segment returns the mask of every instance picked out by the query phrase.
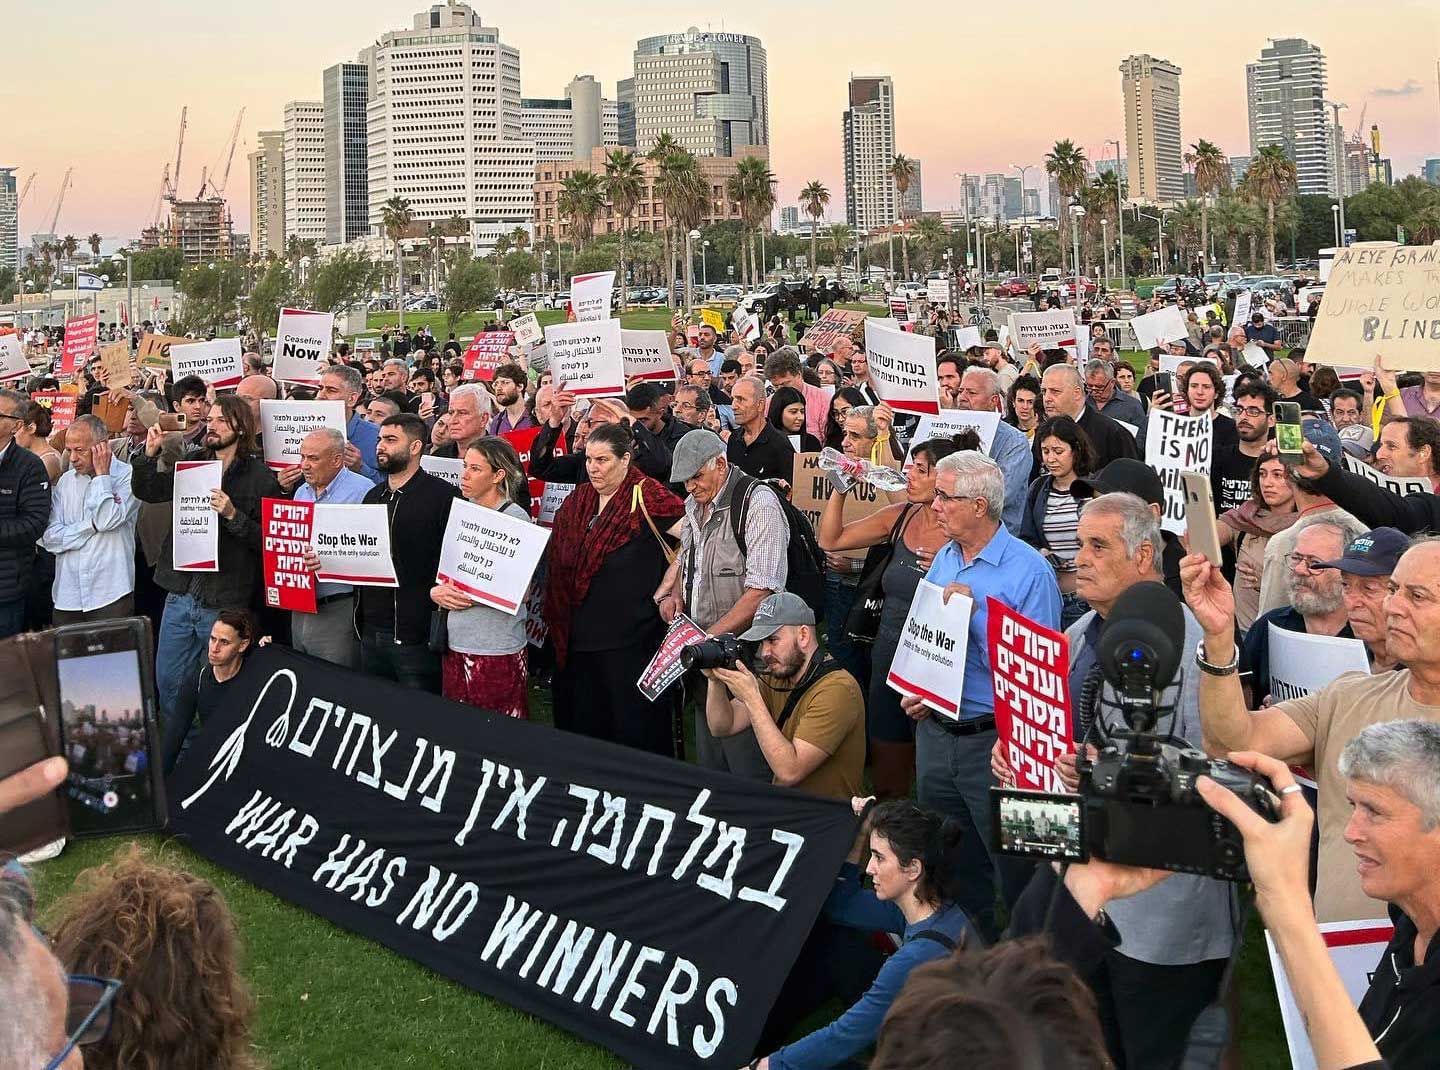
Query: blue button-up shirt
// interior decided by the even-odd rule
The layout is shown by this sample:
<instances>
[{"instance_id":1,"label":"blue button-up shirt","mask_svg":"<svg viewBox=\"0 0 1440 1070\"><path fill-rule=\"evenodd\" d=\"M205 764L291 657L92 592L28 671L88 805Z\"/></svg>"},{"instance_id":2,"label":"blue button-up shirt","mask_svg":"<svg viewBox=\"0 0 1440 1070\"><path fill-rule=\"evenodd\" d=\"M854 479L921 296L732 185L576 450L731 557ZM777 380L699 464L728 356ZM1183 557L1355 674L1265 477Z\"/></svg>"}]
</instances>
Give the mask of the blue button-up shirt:
<instances>
[{"instance_id":1,"label":"blue button-up shirt","mask_svg":"<svg viewBox=\"0 0 1440 1070\"><path fill-rule=\"evenodd\" d=\"M377 467L376 448L378 441L379 427L364 418L357 408L347 423L346 434L347 441L356 446L361 455L359 474L367 479L371 485L378 484L384 477Z\"/></svg>"},{"instance_id":2,"label":"blue button-up shirt","mask_svg":"<svg viewBox=\"0 0 1440 1070\"><path fill-rule=\"evenodd\" d=\"M1001 520L1012 534L1017 534L1021 526L1033 458L1030 441L1023 432L1002 420L997 426L989 451L989 457L998 464L1004 476L1006 491Z\"/></svg>"},{"instance_id":3,"label":"blue button-up shirt","mask_svg":"<svg viewBox=\"0 0 1440 1070\"><path fill-rule=\"evenodd\" d=\"M335 478L317 495L315 489L308 482L301 482L295 491L294 500L319 504L361 504L366 494L373 488L374 484L364 476L342 466ZM353 585L333 582L322 582L317 585L317 598L325 598L333 595L349 593L354 590Z\"/></svg>"},{"instance_id":4,"label":"blue button-up shirt","mask_svg":"<svg viewBox=\"0 0 1440 1070\"><path fill-rule=\"evenodd\" d=\"M988 654L988 597L992 597L1040 625L1056 630L1060 629L1061 599L1053 568L1038 551L1016 538L1002 524L982 550L966 563L958 545L952 541L937 552L925 580L942 587L953 582L969 585L975 605L970 622L960 713L961 720L994 715L993 677Z\"/></svg>"}]
</instances>

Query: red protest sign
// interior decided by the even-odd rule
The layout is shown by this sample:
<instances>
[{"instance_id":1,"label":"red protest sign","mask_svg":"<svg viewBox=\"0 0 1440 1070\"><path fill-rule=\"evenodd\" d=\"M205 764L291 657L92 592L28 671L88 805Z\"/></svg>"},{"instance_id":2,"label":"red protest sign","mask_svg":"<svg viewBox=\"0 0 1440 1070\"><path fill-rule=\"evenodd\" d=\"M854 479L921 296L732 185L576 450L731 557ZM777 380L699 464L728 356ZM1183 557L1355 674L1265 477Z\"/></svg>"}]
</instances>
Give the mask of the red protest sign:
<instances>
[{"instance_id":1,"label":"red protest sign","mask_svg":"<svg viewBox=\"0 0 1440 1070\"><path fill-rule=\"evenodd\" d=\"M50 410L52 433L66 430L74 421L77 411L78 395L68 390L58 390L54 391L34 391L29 398Z\"/></svg>"},{"instance_id":2,"label":"red protest sign","mask_svg":"<svg viewBox=\"0 0 1440 1070\"><path fill-rule=\"evenodd\" d=\"M317 613L316 575L304 566L303 556L311 544L314 510L314 503L266 498L262 501L262 568L267 606L307 613Z\"/></svg>"},{"instance_id":3,"label":"red protest sign","mask_svg":"<svg viewBox=\"0 0 1440 1070\"><path fill-rule=\"evenodd\" d=\"M98 318L96 314L69 319L65 322L60 377L74 377L77 368L95 351L98 340Z\"/></svg>"},{"instance_id":4,"label":"red protest sign","mask_svg":"<svg viewBox=\"0 0 1440 1070\"><path fill-rule=\"evenodd\" d=\"M994 705L997 730L1017 788L1053 792L1067 791L1054 768L1059 755L1073 752L1073 720L1068 678L1069 669L1068 642L1064 634L1037 624L991 597L988 601L988 648L994 679Z\"/></svg>"},{"instance_id":5,"label":"red protest sign","mask_svg":"<svg viewBox=\"0 0 1440 1070\"><path fill-rule=\"evenodd\" d=\"M545 481L530 477L531 449L542 428L536 427L522 430L503 433L499 436L510 442L516 449L524 472L527 477L531 502L530 506L533 519L539 520L546 487ZM564 439L563 435L558 437L554 449L556 456L565 454Z\"/></svg>"},{"instance_id":6,"label":"red protest sign","mask_svg":"<svg viewBox=\"0 0 1440 1070\"><path fill-rule=\"evenodd\" d=\"M681 662L681 654L684 649L707 638L707 633L684 614L678 614L671 623L659 649L637 681L637 687L648 700L653 702L683 675L684 668Z\"/></svg>"},{"instance_id":7,"label":"red protest sign","mask_svg":"<svg viewBox=\"0 0 1440 1070\"><path fill-rule=\"evenodd\" d=\"M486 331L482 330L475 336L463 357L466 379L491 382L497 367L512 360L509 350L515 345L514 331Z\"/></svg>"}]
</instances>

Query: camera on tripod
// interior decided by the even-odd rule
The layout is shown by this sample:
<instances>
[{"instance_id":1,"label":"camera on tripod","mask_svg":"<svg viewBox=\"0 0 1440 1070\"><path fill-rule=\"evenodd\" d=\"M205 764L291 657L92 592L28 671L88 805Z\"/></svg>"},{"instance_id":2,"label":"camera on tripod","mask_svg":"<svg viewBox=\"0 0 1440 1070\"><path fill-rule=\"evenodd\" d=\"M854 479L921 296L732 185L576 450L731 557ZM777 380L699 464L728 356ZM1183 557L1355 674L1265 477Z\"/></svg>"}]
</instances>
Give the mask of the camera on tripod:
<instances>
[{"instance_id":1,"label":"camera on tripod","mask_svg":"<svg viewBox=\"0 0 1440 1070\"><path fill-rule=\"evenodd\" d=\"M723 633L683 648L680 654L681 663L684 669L734 669L742 665L756 672L755 644L745 642L732 633Z\"/></svg>"},{"instance_id":2,"label":"camera on tripod","mask_svg":"<svg viewBox=\"0 0 1440 1070\"><path fill-rule=\"evenodd\" d=\"M1203 774L1231 790L1268 821L1278 822L1281 802L1266 779L1231 763L1213 759L1179 739L1155 732L1160 715L1175 708L1162 699L1175 680L1183 649L1184 619L1179 600L1159 582L1134 585L1117 601L1100 635L1096 652L1107 685L1097 700L1119 711L1128 727L1104 735L1094 760L1087 759L1083 746L1077 758L1079 790L1075 795L994 788L991 793L994 848L1003 854L1081 863L1092 857L1119 864L1183 872L1232 881L1248 881L1241 835L1236 827L1208 806L1196 791L1196 779Z\"/></svg>"}]
</instances>

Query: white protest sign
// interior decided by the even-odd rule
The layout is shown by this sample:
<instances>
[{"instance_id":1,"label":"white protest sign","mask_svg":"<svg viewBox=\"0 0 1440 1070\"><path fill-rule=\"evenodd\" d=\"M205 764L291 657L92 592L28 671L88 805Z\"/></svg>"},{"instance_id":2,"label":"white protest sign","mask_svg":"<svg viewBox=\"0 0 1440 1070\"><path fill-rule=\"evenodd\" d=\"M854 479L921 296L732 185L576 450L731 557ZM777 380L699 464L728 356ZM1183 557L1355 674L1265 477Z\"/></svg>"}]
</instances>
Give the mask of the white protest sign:
<instances>
[{"instance_id":1,"label":"white protest sign","mask_svg":"<svg viewBox=\"0 0 1440 1070\"><path fill-rule=\"evenodd\" d=\"M1369 674L1371 670L1366 645L1360 639L1295 632L1280 628L1272 622L1268 625L1269 667L1272 702L1278 702L1311 694L1327 686L1344 673L1355 671Z\"/></svg>"},{"instance_id":2,"label":"white protest sign","mask_svg":"<svg viewBox=\"0 0 1440 1070\"><path fill-rule=\"evenodd\" d=\"M1243 326L1249 321L1253 296L1251 291L1245 290L1236 294L1234 309L1230 321L1232 325Z\"/></svg>"},{"instance_id":3,"label":"white protest sign","mask_svg":"<svg viewBox=\"0 0 1440 1070\"><path fill-rule=\"evenodd\" d=\"M865 325L865 343L870 373L879 397L898 412L935 413L939 412L939 400L935 342L933 338L888 327L874 319L867 319Z\"/></svg>"},{"instance_id":4,"label":"white protest sign","mask_svg":"<svg viewBox=\"0 0 1440 1070\"><path fill-rule=\"evenodd\" d=\"M1241 351L1241 358L1243 362L1258 370L1264 370L1270 362L1270 355L1264 348L1254 342L1248 342Z\"/></svg>"},{"instance_id":5,"label":"white protest sign","mask_svg":"<svg viewBox=\"0 0 1440 1070\"><path fill-rule=\"evenodd\" d=\"M620 334L624 375L627 381L634 378L646 380L674 380L677 376L676 362L671 352L667 332L660 330L631 330L622 328Z\"/></svg>"},{"instance_id":6,"label":"white protest sign","mask_svg":"<svg viewBox=\"0 0 1440 1070\"><path fill-rule=\"evenodd\" d=\"M1174 373L1178 371L1180 365L1188 363L1193 364L1204 362L1210 363L1218 368L1220 364L1211 357L1193 357L1186 354L1179 354L1163 353L1159 355L1160 371Z\"/></svg>"},{"instance_id":7,"label":"white protest sign","mask_svg":"<svg viewBox=\"0 0 1440 1070\"><path fill-rule=\"evenodd\" d=\"M988 455L1002 414L994 412L945 409L936 414L926 414L921 416L911 437L911 445L905 461L906 471L913 462L913 455L915 447L933 438L947 438L966 430L975 431L980 440L980 451Z\"/></svg>"},{"instance_id":8,"label":"white protest sign","mask_svg":"<svg viewBox=\"0 0 1440 1070\"><path fill-rule=\"evenodd\" d=\"M286 308L281 310L274 349L273 377L279 381L318 386L322 360L327 358L330 351L334 319L334 315L329 313Z\"/></svg>"},{"instance_id":9,"label":"white protest sign","mask_svg":"<svg viewBox=\"0 0 1440 1070\"><path fill-rule=\"evenodd\" d=\"M426 454L420 457L420 467L427 472L444 480L456 488L460 489L460 478L465 462L460 458L439 457Z\"/></svg>"},{"instance_id":10,"label":"white protest sign","mask_svg":"<svg viewBox=\"0 0 1440 1070\"><path fill-rule=\"evenodd\" d=\"M956 721L959 716L973 599L956 593L945 604L942 587L922 580L917 587L887 678L887 685L900 694L919 698L928 707Z\"/></svg>"},{"instance_id":11,"label":"white protest sign","mask_svg":"<svg viewBox=\"0 0 1440 1070\"><path fill-rule=\"evenodd\" d=\"M300 464L300 444L304 437L314 430L332 427L344 436L346 425L343 401L286 401L265 399L260 401L262 440L265 463L272 469L281 470Z\"/></svg>"},{"instance_id":12,"label":"white protest sign","mask_svg":"<svg viewBox=\"0 0 1440 1070\"><path fill-rule=\"evenodd\" d=\"M1016 350L1023 353L1033 344L1038 344L1043 349L1065 348L1073 353L1077 349L1075 316L1073 308L1035 312L1015 312L1011 314L1009 325Z\"/></svg>"},{"instance_id":13,"label":"white protest sign","mask_svg":"<svg viewBox=\"0 0 1440 1070\"><path fill-rule=\"evenodd\" d=\"M616 272L611 271L573 276L571 280L570 302L576 321L581 322L610 319L613 287Z\"/></svg>"},{"instance_id":14,"label":"white protest sign","mask_svg":"<svg viewBox=\"0 0 1440 1070\"><path fill-rule=\"evenodd\" d=\"M549 368L557 385L578 396L618 396L624 394L624 376L620 321L615 318L597 321L557 324L546 328L545 337L549 352Z\"/></svg>"},{"instance_id":15,"label":"white protest sign","mask_svg":"<svg viewBox=\"0 0 1440 1070\"><path fill-rule=\"evenodd\" d=\"M185 376L196 375L208 384L220 389L237 386L243 376L243 362L240 338L236 337L169 346L173 381L177 382Z\"/></svg>"},{"instance_id":16,"label":"white protest sign","mask_svg":"<svg viewBox=\"0 0 1440 1070\"><path fill-rule=\"evenodd\" d=\"M983 346L984 342L979 328L975 326L964 326L955 329L955 347L959 349L966 349Z\"/></svg>"},{"instance_id":17,"label":"white protest sign","mask_svg":"<svg viewBox=\"0 0 1440 1070\"><path fill-rule=\"evenodd\" d=\"M461 499L452 502L442 546L436 581L454 585L475 602L493 607L513 616L524 603L531 580L550 536L549 529Z\"/></svg>"},{"instance_id":18,"label":"white protest sign","mask_svg":"<svg viewBox=\"0 0 1440 1070\"><path fill-rule=\"evenodd\" d=\"M1008 352L1008 348L1010 340L1010 326L1007 324L1002 324L999 328L997 334L997 343L1003 352Z\"/></svg>"},{"instance_id":19,"label":"white protest sign","mask_svg":"<svg viewBox=\"0 0 1440 1070\"><path fill-rule=\"evenodd\" d=\"M18 334L13 331L0 335L0 382L31 376L32 372L24 353L23 345Z\"/></svg>"},{"instance_id":20,"label":"white protest sign","mask_svg":"<svg viewBox=\"0 0 1440 1070\"><path fill-rule=\"evenodd\" d=\"M391 553L388 511L383 504L316 504L312 529L312 542L320 564L316 579L365 586L397 587L398 583Z\"/></svg>"},{"instance_id":21,"label":"white protest sign","mask_svg":"<svg viewBox=\"0 0 1440 1070\"><path fill-rule=\"evenodd\" d=\"M948 310L950 302L950 288L948 279L927 279L927 300L931 305L941 307Z\"/></svg>"},{"instance_id":22,"label":"white protest sign","mask_svg":"<svg viewBox=\"0 0 1440 1070\"><path fill-rule=\"evenodd\" d=\"M1347 247L1336 254L1306 349L1306 360L1324 364L1345 364L1358 354L1378 355L1381 366L1392 371L1440 370L1440 286L1440 245L1406 246L1367 244Z\"/></svg>"},{"instance_id":23,"label":"white protest sign","mask_svg":"<svg viewBox=\"0 0 1440 1070\"><path fill-rule=\"evenodd\" d=\"M548 527L553 525L556 515L566 499L575 488L576 484L545 481L544 487L538 511L537 521L540 525Z\"/></svg>"},{"instance_id":24,"label":"white protest sign","mask_svg":"<svg viewBox=\"0 0 1440 1070\"><path fill-rule=\"evenodd\" d=\"M173 478L172 555L175 570L183 572L219 572L218 551L219 515L211 506L211 492L221 487L223 466L220 460L180 461L175 462Z\"/></svg>"},{"instance_id":25,"label":"white protest sign","mask_svg":"<svg viewBox=\"0 0 1440 1070\"><path fill-rule=\"evenodd\" d=\"M1395 477L1386 474L1346 452L1343 459L1345 466L1349 471L1364 478L1378 486L1401 496L1414 493L1429 493L1433 491L1432 480L1427 477Z\"/></svg>"},{"instance_id":26,"label":"white protest sign","mask_svg":"<svg viewBox=\"0 0 1440 1070\"><path fill-rule=\"evenodd\" d=\"M1180 534L1186 531L1184 490L1179 474L1185 471L1210 473L1212 459L1213 420L1210 411L1196 417L1184 416L1153 406L1148 417L1145 464L1160 475L1164 484L1166 501L1161 527L1165 530Z\"/></svg>"},{"instance_id":27,"label":"white protest sign","mask_svg":"<svg viewBox=\"0 0 1440 1070\"><path fill-rule=\"evenodd\" d=\"M519 345L530 346L535 344L541 340L543 333L536 316L533 312L514 319L509 323L509 327L514 334L515 340Z\"/></svg>"},{"instance_id":28,"label":"white protest sign","mask_svg":"<svg viewBox=\"0 0 1440 1070\"><path fill-rule=\"evenodd\" d=\"M732 325L742 341L747 342L758 336L760 328L758 317L737 308L732 315Z\"/></svg>"},{"instance_id":29,"label":"white protest sign","mask_svg":"<svg viewBox=\"0 0 1440 1070\"><path fill-rule=\"evenodd\" d=\"M1370 979L1395 931L1388 918L1370 920L1320 923L1318 927L1333 963L1353 1005L1357 1008L1370 986ZM1316 1070L1317 1064L1309 1039L1305 1021L1295 1001L1285 968L1272 938L1267 929L1266 940L1293 1070Z\"/></svg>"},{"instance_id":30,"label":"white protest sign","mask_svg":"<svg viewBox=\"0 0 1440 1070\"><path fill-rule=\"evenodd\" d=\"M1130 324L1138 341L1138 349L1147 350L1155 348L1166 342L1176 341L1187 337L1188 331L1185 317L1180 308L1174 305L1168 305L1156 311L1137 316L1131 319Z\"/></svg>"}]
</instances>

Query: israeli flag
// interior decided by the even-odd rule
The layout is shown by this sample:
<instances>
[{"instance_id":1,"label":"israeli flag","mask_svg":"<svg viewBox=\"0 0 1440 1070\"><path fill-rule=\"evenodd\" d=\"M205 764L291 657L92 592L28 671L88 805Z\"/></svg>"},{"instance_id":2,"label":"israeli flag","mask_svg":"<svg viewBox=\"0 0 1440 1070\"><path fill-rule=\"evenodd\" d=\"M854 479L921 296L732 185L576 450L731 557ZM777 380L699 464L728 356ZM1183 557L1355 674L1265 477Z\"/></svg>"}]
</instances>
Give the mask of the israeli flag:
<instances>
[{"instance_id":1,"label":"israeli flag","mask_svg":"<svg viewBox=\"0 0 1440 1070\"><path fill-rule=\"evenodd\" d=\"M77 290L92 290L96 291L103 290L105 285L102 279L97 275L85 272L77 272Z\"/></svg>"}]
</instances>

